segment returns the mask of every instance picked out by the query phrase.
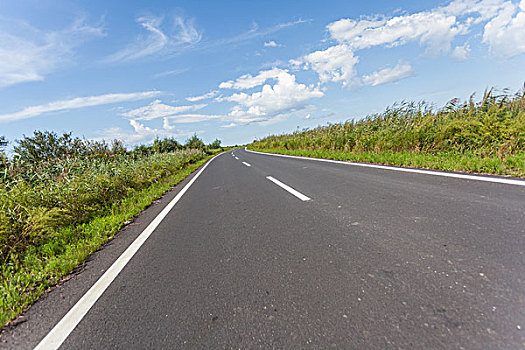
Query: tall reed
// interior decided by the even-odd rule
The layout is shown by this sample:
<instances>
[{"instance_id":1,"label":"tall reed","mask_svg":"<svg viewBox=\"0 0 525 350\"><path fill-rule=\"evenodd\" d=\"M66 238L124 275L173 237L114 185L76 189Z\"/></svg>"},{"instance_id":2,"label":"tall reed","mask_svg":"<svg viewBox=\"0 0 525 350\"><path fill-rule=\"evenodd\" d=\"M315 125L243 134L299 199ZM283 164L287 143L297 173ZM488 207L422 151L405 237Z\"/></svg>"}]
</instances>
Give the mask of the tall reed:
<instances>
[{"instance_id":1,"label":"tall reed","mask_svg":"<svg viewBox=\"0 0 525 350\"><path fill-rule=\"evenodd\" d=\"M491 89L486 91L480 102L474 102L474 96L462 103L457 99L453 99L442 109L435 111L426 102L402 102L389 107L383 113L370 115L360 120L320 126L314 129L297 131L290 134L274 135L253 142L252 147L259 149L293 151L335 153L345 153L347 158L352 154L355 159L357 155L406 154L410 156L429 155L438 157L461 156L473 159L474 163L488 158L500 160L500 165L493 171L474 167L473 171L516 175L521 176L525 174L525 90L521 90L514 94L504 91L498 94ZM457 168L452 170L467 170L459 164ZM390 162L385 158L385 164Z\"/></svg>"}]
</instances>

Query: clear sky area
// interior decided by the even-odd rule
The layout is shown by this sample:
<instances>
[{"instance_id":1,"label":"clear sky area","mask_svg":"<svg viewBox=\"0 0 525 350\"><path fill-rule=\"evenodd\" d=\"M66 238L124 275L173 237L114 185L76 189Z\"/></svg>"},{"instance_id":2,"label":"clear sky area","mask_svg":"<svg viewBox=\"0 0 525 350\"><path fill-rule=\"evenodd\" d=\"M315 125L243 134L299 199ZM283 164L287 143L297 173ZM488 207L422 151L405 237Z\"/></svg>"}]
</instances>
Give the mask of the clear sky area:
<instances>
[{"instance_id":1,"label":"clear sky area","mask_svg":"<svg viewBox=\"0 0 525 350\"><path fill-rule=\"evenodd\" d=\"M0 0L0 133L11 142L37 130L72 132L74 136L100 140L122 139L129 147L149 143L157 137L173 137L182 142L195 133L207 143L219 137L225 145L244 144L264 136L366 117L402 100L427 101L439 108L453 98L468 99L473 92L478 100L486 87L516 91L525 83L525 0L383 1L196 1L52 1Z\"/></svg>"}]
</instances>

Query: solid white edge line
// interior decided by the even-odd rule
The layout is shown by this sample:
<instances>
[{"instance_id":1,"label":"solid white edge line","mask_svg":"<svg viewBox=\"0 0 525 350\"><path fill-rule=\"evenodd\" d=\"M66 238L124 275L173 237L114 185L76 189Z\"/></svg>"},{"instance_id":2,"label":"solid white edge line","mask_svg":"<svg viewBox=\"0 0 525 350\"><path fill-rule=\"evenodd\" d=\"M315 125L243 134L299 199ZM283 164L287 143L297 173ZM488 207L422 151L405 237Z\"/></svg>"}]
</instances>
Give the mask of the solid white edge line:
<instances>
[{"instance_id":1,"label":"solid white edge line","mask_svg":"<svg viewBox=\"0 0 525 350\"><path fill-rule=\"evenodd\" d=\"M303 201L308 201L312 199L294 189L271 176L267 176L266 178L295 196Z\"/></svg>"},{"instance_id":2,"label":"solid white edge line","mask_svg":"<svg viewBox=\"0 0 525 350\"><path fill-rule=\"evenodd\" d=\"M248 167L252 166L248 163L243 161L242 163Z\"/></svg>"},{"instance_id":3,"label":"solid white edge line","mask_svg":"<svg viewBox=\"0 0 525 350\"><path fill-rule=\"evenodd\" d=\"M122 254L85 294L40 342L34 349L37 350L58 349L87 313L139 249L157 227L206 168L214 159L225 153L222 153L210 159L203 167L186 185L176 196L155 218Z\"/></svg>"},{"instance_id":4,"label":"solid white edge line","mask_svg":"<svg viewBox=\"0 0 525 350\"><path fill-rule=\"evenodd\" d=\"M374 168L397 171L430 175L447 177L463 179L496 183L508 184L512 185L525 186L525 180L519 180L499 178L493 178L485 176L461 174L419 169L397 167L354 162L308 157L288 155L269 153L248 150L245 146L245 152L260 154L264 155L281 157L326 162L364 167Z\"/></svg>"}]
</instances>

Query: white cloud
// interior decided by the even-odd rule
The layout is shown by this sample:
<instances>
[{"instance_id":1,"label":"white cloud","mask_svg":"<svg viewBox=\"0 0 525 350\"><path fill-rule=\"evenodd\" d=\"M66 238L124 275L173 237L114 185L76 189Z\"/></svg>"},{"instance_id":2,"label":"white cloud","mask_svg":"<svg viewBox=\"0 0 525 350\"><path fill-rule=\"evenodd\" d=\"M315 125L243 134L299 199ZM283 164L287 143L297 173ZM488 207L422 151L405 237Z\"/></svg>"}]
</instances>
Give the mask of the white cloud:
<instances>
[{"instance_id":1,"label":"white cloud","mask_svg":"<svg viewBox=\"0 0 525 350\"><path fill-rule=\"evenodd\" d=\"M467 34L472 30L476 29L475 25L486 22L483 34L483 42L489 45L492 54L507 57L525 53L525 0L521 0L520 4L507 0L455 0L444 6L411 14L401 14L390 17L382 16L366 17L358 19L344 18L328 24L327 28L331 38L336 43L323 50L319 50L288 62L293 66L299 66L317 72L321 83L332 82L340 82L344 86L351 86L358 83L356 69L359 59L359 51L377 47L390 48L416 42L426 49L426 54L449 54L459 60L467 59L471 51L469 43L457 44L451 53L451 45L459 36ZM365 84L376 85L401 79L412 74L408 63L392 68L388 68L364 77Z\"/></svg>"},{"instance_id":2,"label":"white cloud","mask_svg":"<svg viewBox=\"0 0 525 350\"><path fill-rule=\"evenodd\" d=\"M504 57L510 57L521 54L525 52L525 10L525 0L518 3L507 0L457 0L440 9L444 13L448 13L460 17L465 17L464 26L468 28L475 24L487 22L484 27L482 42L489 45L490 52L494 55ZM463 57L463 51L453 52L453 56Z\"/></svg>"},{"instance_id":3,"label":"white cloud","mask_svg":"<svg viewBox=\"0 0 525 350\"><path fill-rule=\"evenodd\" d=\"M126 144L131 146L141 144L150 143L158 137L163 138L173 137L174 138L189 137L194 134L194 131L176 131L175 128L165 122L162 129L151 128L135 120L130 120L129 123L132 129L133 130L125 130L117 127L105 129L100 132L100 137L94 138L97 140L112 140L117 139L122 141Z\"/></svg>"},{"instance_id":4,"label":"white cloud","mask_svg":"<svg viewBox=\"0 0 525 350\"><path fill-rule=\"evenodd\" d=\"M69 27L59 31L42 31L27 24L1 18L0 23L0 87L3 87L24 82L44 80L44 76L57 69L59 65L66 63L73 57L74 48L91 38L103 36L104 32L102 26L88 26L83 19L78 19Z\"/></svg>"},{"instance_id":5,"label":"white cloud","mask_svg":"<svg viewBox=\"0 0 525 350\"><path fill-rule=\"evenodd\" d=\"M166 130L173 130L174 128L169 122L169 118L165 117L163 119L163 128Z\"/></svg>"},{"instance_id":6,"label":"white cloud","mask_svg":"<svg viewBox=\"0 0 525 350\"><path fill-rule=\"evenodd\" d=\"M427 47L427 52L432 54L449 53L452 40L459 35L466 34L472 29L475 24L486 22L483 33L483 42L489 45L492 54L508 57L514 56L525 52L525 6L525 0L515 3L509 0L456 0L445 6L426 11L389 18L380 17L357 20L345 18L331 23L327 26L332 39L348 45L355 51L377 46L384 46L389 47L403 45L409 42L419 41L421 45ZM468 53L467 46L457 46L458 50L452 54L457 57L464 57Z\"/></svg>"},{"instance_id":7,"label":"white cloud","mask_svg":"<svg viewBox=\"0 0 525 350\"><path fill-rule=\"evenodd\" d=\"M27 107L18 112L0 115L0 122L9 122L34 117L45 113L62 111L66 110L82 108L128 101L146 99L156 96L161 93L157 91L148 91L150 92L126 93L108 94L95 96L72 98L74 99L56 101L41 105Z\"/></svg>"},{"instance_id":8,"label":"white cloud","mask_svg":"<svg viewBox=\"0 0 525 350\"><path fill-rule=\"evenodd\" d=\"M298 65L317 72L321 83L332 82L340 82L344 86L358 85L356 66L359 62L359 57L355 52L377 46L391 47L405 44L411 41L419 41L421 45L426 45L429 53L445 53L450 51L451 42L455 36L465 31L465 27L457 23L454 15L444 13L443 11L431 10L408 15L402 15L391 18L377 17L357 20L344 18L326 25L331 37L338 43L325 49L313 52L298 59L290 60L291 65ZM365 77L365 81L374 86L388 82L398 80L411 74L410 65L405 64L394 68L388 68Z\"/></svg>"},{"instance_id":9,"label":"white cloud","mask_svg":"<svg viewBox=\"0 0 525 350\"><path fill-rule=\"evenodd\" d=\"M305 70L310 68L319 74L320 81L323 83L331 81L334 82L342 82L343 85L351 85L356 73L355 65L359 62L359 58L355 56L349 46L345 45L336 45L324 50L316 51L305 56L298 60L291 60L291 64L298 65L304 64Z\"/></svg>"},{"instance_id":10,"label":"white cloud","mask_svg":"<svg viewBox=\"0 0 525 350\"><path fill-rule=\"evenodd\" d=\"M372 74L363 76L363 83L367 85L375 86L379 85L393 82L412 76L413 72L410 64L406 63L401 63L392 68L386 68L373 73Z\"/></svg>"},{"instance_id":11,"label":"white cloud","mask_svg":"<svg viewBox=\"0 0 525 350\"><path fill-rule=\"evenodd\" d=\"M236 93L231 96L224 98L224 100L238 103L232 109L228 116L230 120L237 123L244 124L255 122L263 122L270 121L280 116L284 113L304 108L309 100L313 98L318 98L324 95L322 91L315 87L297 83L294 76L285 70L276 69L272 69L270 74L266 75L266 71L260 72L259 76L270 76L278 81L274 85L266 84L262 87L261 91L250 94L244 93Z\"/></svg>"},{"instance_id":12,"label":"white cloud","mask_svg":"<svg viewBox=\"0 0 525 350\"><path fill-rule=\"evenodd\" d=\"M212 91L202 95L191 97L187 97L186 100L190 102L195 102L207 99L210 99L216 96L217 96L218 92L219 91L216 90Z\"/></svg>"},{"instance_id":13,"label":"white cloud","mask_svg":"<svg viewBox=\"0 0 525 350\"><path fill-rule=\"evenodd\" d=\"M275 41L271 40L273 41L264 42L264 47L279 47L283 45L277 44Z\"/></svg>"},{"instance_id":14,"label":"white cloud","mask_svg":"<svg viewBox=\"0 0 525 350\"><path fill-rule=\"evenodd\" d=\"M190 69L184 68L182 69L176 69L162 72L158 73L153 76L155 78L159 78L167 76L176 75L184 73L188 71Z\"/></svg>"},{"instance_id":15,"label":"white cloud","mask_svg":"<svg viewBox=\"0 0 525 350\"><path fill-rule=\"evenodd\" d=\"M184 19L179 16L174 16L174 23L177 28L179 28L179 32L175 36L175 37L179 43L185 43L192 44L200 42L202 38L202 34L195 28L193 19Z\"/></svg>"},{"instance_id":16,"label":"white cloud","mask_svg":"<svg viewBox=\"0 0 525 350\"><path fill-rule=\"evenodd\" d=\"M468 43L463 44L465 45L455 47L451 54L452 57L459 61L464 61L469 57L471 49Z\"/></svg>"},{"instance_id":17,"label":"white cloud","mask_svg":"<svg viewBox=\"0 0 525 350\"><path fill-rule=\"evenodd\" d=\"M449 52L452 39L457 35L465 32L465 28L456 21L456 17L439 11L430 11L426 12L421 12L409 15L404 15L391 18L383 18L356 20L350 19L342 19L329 24L327 27L332 38L341 44L345 44L355 51L377 46L395 46L402 45L411 41L419 41L421 45L427 45L427 52L436 54Z\"/></svg>"},{"instance_id":18,"label":"white cloud","mask_svg":"<svg viewBox=\"0 0 525 350\"><path fill-rule=\"evenodd\" d=\"M494 17L505 5L508 0L456 0L445 6L437 9L436 11L439 11L448 15L452 15L460 17L468 16L465 21L468 26L486 21Z\"/></svg>"},{"instance_id":19,"label":"white cloud","mask_svg":"<svg viewBox=\"0 0 525 350\"><path fill-rule=\"evenodd\" d=\"M156 100L145 106L130 110L122 114L124 116L136 120L151 120L162 117L166 117L185 112L191 110L196 110L201 109L207 106L206 104L193 105L189 106L172 106L164 104L161 100Z\"/></svg>"},{"instance_id":20,"label":"white cloud","mask_svg":"<svg viewBox=\"0 0 525 350\"><path fill-rule=\"evenodd\" d=\"M240 77L234 81L230 80L230 81L220 83L219 88L224 89L234 89L243 90L253 88L264 84L267 80L271 79L275 79L281 74L282 70L278 68L274 68L270 70L261 71L258 75L254 76L247 74Z\"/></svg>"},{"instance_id":21,"label":"white cloud","mask_svg":"<svg viewBox=\"0 0 525 350\"><path fill-rule=\"evenodd\" d=\"M230 128L238 126L239 125L233 122L232 123L220 126L222 128Z\"/></svg>"},{"instance_id":22,"label":"white cloud","mask_svg":"<svg viewBox=\"0 0 525 350\"><path fill-rule=\"evenodd\" d=\"M490 46L490 51L493 55L506 57L510 57L525 53L525 0L521 0L520 4L514 4L509 1L505 2L501 10L484 26L483 42Z\"/></svg>"},{"instance_id":23,"label":"white cloud","mask_svg":"<svg viewBox=\"0 0 525 350\"><path fill-rule=\"evenodd\" d=\"M137 23L146 30L147 34L136 38L135 43L111 55L104 60L106 62L114 62L134 60L157 54L169 54L182 47L195 45L200 42L202 38L202 34L195 28L193 19L188 19L178 16L173 16L171 26L165 24L164 17L145 16L137 18ZM165 30L164 27L171 27Z\"/></svg>"}]
</instances>

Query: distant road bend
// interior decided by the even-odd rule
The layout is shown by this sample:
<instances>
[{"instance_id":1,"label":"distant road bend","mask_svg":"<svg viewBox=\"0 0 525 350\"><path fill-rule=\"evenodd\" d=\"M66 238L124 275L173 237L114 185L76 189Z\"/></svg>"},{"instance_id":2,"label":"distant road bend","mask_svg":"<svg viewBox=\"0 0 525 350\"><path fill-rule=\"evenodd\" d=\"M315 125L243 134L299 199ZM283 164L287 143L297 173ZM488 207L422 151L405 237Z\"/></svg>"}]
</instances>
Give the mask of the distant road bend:
<instances>
[{"instance_id":1,"label":"distant road bend","mask_svg":"<svg viewBox=\"0 0 525 350\"><path fill-rule=\"evenodd\" d=\"M90 294L83 292L64 311L48 305L71 283L81 284L83 273L53 291L29 311L30 318L16 334L28 331L27 341L15 340L6 343L21 347L77 349L92 348L138 349L151 348L373 348L425 348L512 349L525 348L525 181L501 183L400 171L379 167L367 167L267 155L239 149L217 156L177 194L177 202L163 211L163 218L151 220L154 224L135 240L135 250L116 262L118 268Z\"/></svg>"}]
</instances>

